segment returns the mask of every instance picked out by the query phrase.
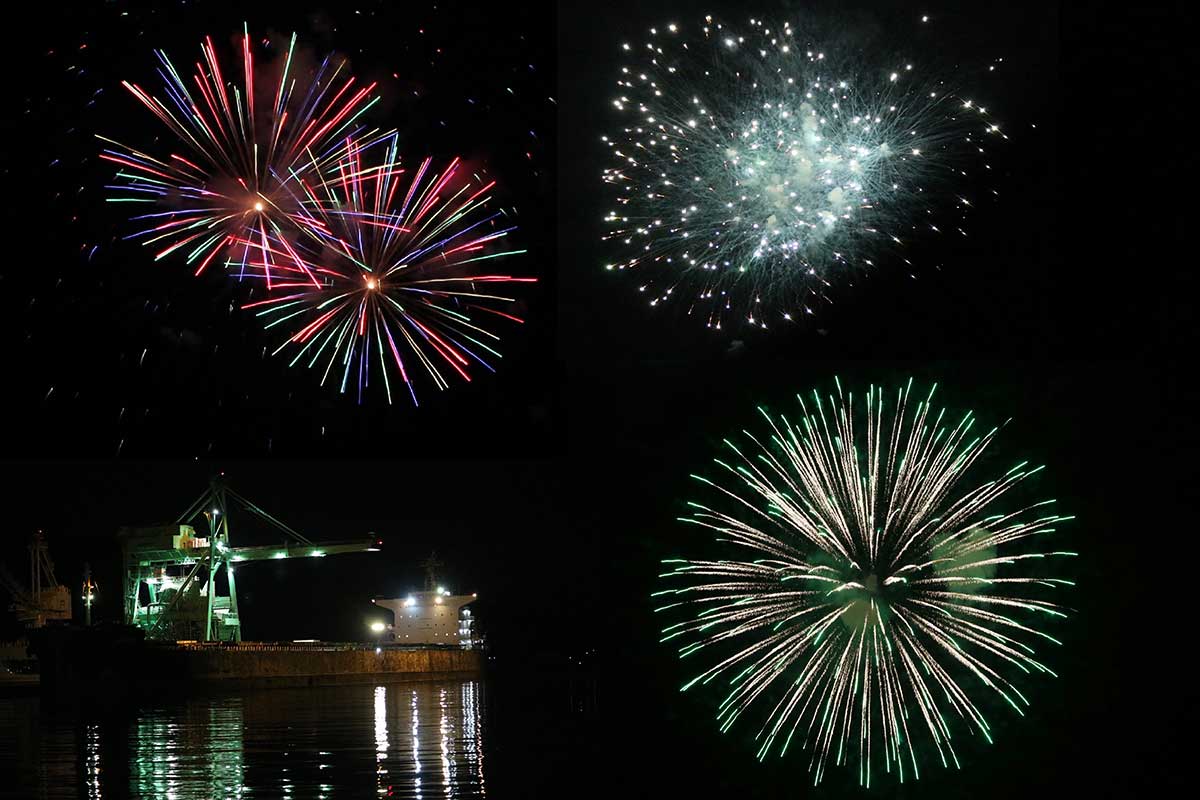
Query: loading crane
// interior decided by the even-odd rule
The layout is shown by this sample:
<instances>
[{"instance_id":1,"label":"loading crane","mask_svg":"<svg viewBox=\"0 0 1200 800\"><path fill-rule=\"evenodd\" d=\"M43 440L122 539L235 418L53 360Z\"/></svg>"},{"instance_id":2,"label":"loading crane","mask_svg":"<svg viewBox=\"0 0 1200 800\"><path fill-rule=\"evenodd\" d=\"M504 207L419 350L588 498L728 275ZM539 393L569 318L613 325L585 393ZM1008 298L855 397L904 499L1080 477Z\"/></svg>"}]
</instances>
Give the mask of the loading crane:
<instances>
[{"instance_id":1,"label":"loading crane","mask_svg":"<svg viewBox=\"0 0 1200 800\"><path fill-rule=\"evenodd\" d=\"M122 549L124 583L123 587L125 622L143 629L149 639L241 642L242 637L236 590L235 564L289 558L323 557L335 554L378 551L380 543L374 536L352 541L313 542L232 490L220 477L214 479L204 493L171 525L146 528L123 528L117 533ZM285 540L279 545L232 546L230 542L230 509L235 506L285 534ZM216 578L223 573L228 594L220 594ZM198 525L208 536L197 534Z\"/></svg>"},{"instance_id":2,"label":"loading crane","mask_svg":"<svg viewBox=\"0 0 1200 800\"><path fill-rule=\"evenodd\" d=\"M30 585L28 590L0 566L0 581L12 596L13 601L10 607L20 622L31 628L40 628L49 621L63 621L71 619L71 603L68 588L58 583L54 574L54 566L49 555L48 544L41 530L35 532L28 547L30 554Z\"/></svg>"}]
</instances>

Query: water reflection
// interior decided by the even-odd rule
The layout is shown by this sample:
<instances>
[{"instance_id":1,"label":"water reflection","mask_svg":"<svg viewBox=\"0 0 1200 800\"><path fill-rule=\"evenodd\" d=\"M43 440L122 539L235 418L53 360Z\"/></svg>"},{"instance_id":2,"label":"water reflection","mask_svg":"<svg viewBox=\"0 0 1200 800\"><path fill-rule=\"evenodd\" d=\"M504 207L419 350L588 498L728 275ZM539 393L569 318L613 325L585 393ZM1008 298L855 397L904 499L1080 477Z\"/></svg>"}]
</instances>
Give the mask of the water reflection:
<instances>
[{"instance_id":1,"label":"water reflection","mask_svg":"<svg viewBox=\"0 0 1200 800\"><path fill-rule=\"evenodd\" d=\"M377 793L383 796L420 799L433 797L472 798L486 796L482 764L481 710L478 700L479 684L475 682L379 686L374 688L374 720ZM389 760L391 750L398 754Z\"/></svg>"},{"instance_id":2,"label":"water reflection","mask_svg":"<svg viewBox=\"0 0 1200 800\"><path fill-rule=\"evenodd\" d=\"M46 712L32 699L0 699L0 793L0 797L150 797L177 800L271 796L290 798L358 798L373 791L378 797L472 799L485 796L482 686L475 680L263 691L191 699L96 717Z\"/></svg>"},{"instance_id":3,"label":"water reflection","mask_svg":"<svg viewBox=\"0 0 1200 800\"><path fill-rule=\"evenodd\" d=\"M387 720L387 691L385 686L377 686L374 691L374 716L377 769L376 767L378 794L387 794L386 788L388 771L386 767L387 752L389 748Z\"/></svg>"},{"instance_id":4,"label":"water reflection","mask_svg":"<svg viewBox=\"0 0 1200 800\"><path fill-rule=\"evenodd\" d=\"M184 708L148 710L135 724L132 739L131 791L136 795L174 800L193 797L239 799L245 792L243 770L243 697L212 698L202 703L189 703Z\"/></svg>"},{"instance_id":5,"label":"water reflection","mask_svg":"<svg viewBox=\"0 0 1200 800\"><path fill-rule=\"evenodd\" d=\"M100 739L100 726L96 723L87 723L85 729L84 781L86 788L86 794L89 800L99 800L103 796L101 790Z\"/></svg>"}]
</instances>

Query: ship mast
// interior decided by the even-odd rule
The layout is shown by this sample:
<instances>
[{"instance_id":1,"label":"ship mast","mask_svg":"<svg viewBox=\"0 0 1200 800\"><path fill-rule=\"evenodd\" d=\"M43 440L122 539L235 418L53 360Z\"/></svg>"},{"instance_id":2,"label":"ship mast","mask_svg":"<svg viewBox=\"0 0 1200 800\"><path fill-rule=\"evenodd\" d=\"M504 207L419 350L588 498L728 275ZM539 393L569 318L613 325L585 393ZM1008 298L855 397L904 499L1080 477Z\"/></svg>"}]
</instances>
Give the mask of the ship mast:
<instances>
[{"instance_id":1,"label":"ship mast","mask_svg":"<svg viewBox=\"0 0 1200 800\"><path fill-rule=\"evenodd\" d=\"M431 552L430 556L422 563L426 575L425 592L432 592L436 591L438 586L438 572L443 565L436 557L436 552Z\"/></svg>"}]
</instances>

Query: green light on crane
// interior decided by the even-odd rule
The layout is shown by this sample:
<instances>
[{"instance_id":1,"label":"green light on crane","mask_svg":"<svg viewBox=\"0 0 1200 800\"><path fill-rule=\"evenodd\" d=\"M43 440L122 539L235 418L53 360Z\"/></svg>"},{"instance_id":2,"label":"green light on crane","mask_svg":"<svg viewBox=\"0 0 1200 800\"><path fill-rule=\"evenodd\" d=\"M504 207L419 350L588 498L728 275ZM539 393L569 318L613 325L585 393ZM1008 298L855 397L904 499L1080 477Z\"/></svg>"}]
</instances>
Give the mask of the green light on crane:
<instances>
[{"instance_id":1,"label":"green light on crane","mask_svg":"<svg viewBox=\"0 0 1200 800\"><path fill-rule=\"evenodd\" d=\"M124 558L124 606L126 623L144 628L148 638L165 640L242 641L233 564L304 556L319 557L342 553L377 551L381 542L373 533L357 541L315 542L281 522L215 479L202 496L170 526L122 530L119 534ZM249 515L258 517L286 535L286 544L234 547L230 543L229 503L235 503ZM216 579L224 569L227 594L220 593L224 587ZM195 524L207 525L207 537L198 534Z\"/></svg>"}]
</instances>

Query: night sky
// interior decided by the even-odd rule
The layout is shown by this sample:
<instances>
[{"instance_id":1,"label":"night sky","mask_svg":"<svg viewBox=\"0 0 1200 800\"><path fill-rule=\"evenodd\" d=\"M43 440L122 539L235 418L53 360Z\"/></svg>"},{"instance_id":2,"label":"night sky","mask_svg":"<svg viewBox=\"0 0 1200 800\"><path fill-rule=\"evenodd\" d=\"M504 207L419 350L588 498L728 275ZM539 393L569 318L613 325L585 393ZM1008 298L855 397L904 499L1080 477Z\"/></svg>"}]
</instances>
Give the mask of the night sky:
<instances>
[{"instance_id":1,"label":"night sky","mask_svg":"<svg viewBox=\"0 0 1200 800\"><path fill-rule=\"evenodd\" d=\"M1139 112L1152 90L1185 82L1165 35L1175 21L1151 11L1075 13L1040 2L964 10L951 3L777 3L781 14L819 8L953 67L1006 58L1003 74L978 90L1011 135L994 159L1001 198L974 211L968 240L920 239L912 244L913 273L881 270L836 290L824 311L792 329L712 331L668 306L650 310L637 294L634 276L606 272L601 220L610 203L600 177L622 42L676 16L678 4L616 0L597 5L340 4L101 4L29 25L4 54L22 80L7 81L0 174L21 196L9 258L0 268L7 410L0 563L23 576L28 533L46 530L60 580L75 586L88 559L101 583L100 619L118 614L116 528L172 521L220 471L237 491L314 540L380 535L383 552L246 565L237 578L247 639L361 637L372 597L420 587L421 561L436 549L452 591L479 593L477 616L490 641L495 730L531 796L921 797L1128 796L1178 782L1195 731L1196 681L1187 657L1194 526L1178 511L1196 438L1181 398L1194 368L1173 352L1194 325L1179 254L1159 255L1184 229L1148 198L1180 168L1171 158L1138 159L1136 187L1117 154L1148 145L1184 103L1173 97L1156 126ZM1065 531L1073 546L1071 618L1054 630L1065 644L1047 655L1060 677L1021 684L1033 703L1026 718L995 710L996 745L962 744L963 770L944 770L927 759L919 782L860 790L851 769L836 769L813 791L804 751L758 765L752 724L716 732L717 692L678 692L690 674L658 639L661 622L652 611L660 559L685 555L697 532L675 521L723 438L755 423L755 405L788 410L797 392L831 388L835 374L846 387L938 382L941 404L1005 427L995 445L997 462L1046 464L1033 489L1078 518ZM236 310L237 291L119 240L128 224L103 201L93 133L158 132L119 80L152 81L152 47L193 58L205 33L230 41L243 22L271 38L296 30L305 46L347 54L356 74L380 81L384 116L421 152L486 159L519 216L528 269L542 281L523 295L526 324L506 330L500 372L431 397L419 408L357 403L264 353L257 324ZM273 543L279 535L243 515L232 520L235 544ZM892 40L922 12L935 21L916 43ZM707 8L736 18L743 4L717 2ZM0 639L16 633L4 616Z\"/></svg>"},{"instance_id":2,"label":"night sky","mask_svg":"<svg viewBox=\"0 0 1200 800\"><path fill-rule=\"evenodd\" d=\"M313 4L184 3L160 4L96 3L67 16L46 8L47 24L34 26L3 56L25 72L35 64L35 79L4 85L8 144L0 167L8 184L25 187L28 202L20 208L19 269L3 269L4 318L15 328L14 369L26 377L11 398L28 422L11 440L12 451L32 455L195 457L366 455L386 457L403 452L528 455L552 449L560 420L554 340L553 204L556 92L552 50L553 20L530 10L483 7L464 14L437 3L415 9L370 1L341 7ZM319 375L289 366L243 305L248 291L214 273L196 278L178 260L153 261L154 250L120 238L139 230L118 205L103 202L113 165L99 160L97 134L148 147L169 137L165 128L119 84L122 79L157 88L155 48L164 49L188 76L205 35L212 36L229 68L243 23L276 54L294 30L306 59L332 52L345 56L358 81L378 81L381 101L369 114L372 126L398 128L407 159L462 157L467 164L483 164L497 179L500 206L515 210L520 245L531 251L508 266L541 281L522 288L514 313L530 321L497 329L503 339L498 374L439 393L429 384L418 415L409 404L363 403L318 384Z\"/></svg>"},{"instance_id":3,"label":"night sky","mask_svg":"<svg viewBox=\"0 0 1200 800\"><path fill-rule=\"evenodd\" d=\"M1078 518L1062 526L1064 541L1081 553L1062 573L1079 584L1062 600L1072 615L1053 629L1064 645L1044 653L1060 678L1032 678L1021 686L1033 704L1024 720L999 707L991 712L997 743L989 748L962 742L963 771L926 767L919 782L899 790L882 780L872 797L1006 797L1035 783L1057 792L1146 789L1170 776L1185 747L1183 720L1194 694L1187 661L1167 652L1187 637L1179 632L1187 580L1171 560L1187 552L1178 545L1171 408L1182 390L1177 377L1154 366L1119 362L786 362L748 358L724 367L725 379L713 384L704 370L660 366L621 373L639 382L638 413L604 408L573 386L566 402L591 411L585 424L573 429L568 455L538 460L425 459L215 462L37 461L15 465L0 494L9 532L0 559L21 576L24 538L36 526L48 532L59 579L77 584L83 560L91 560L102 589L97 619L118 615L116 527L170 521L188 505L218 470L242 494L313 540L357 538L373 531L385 541L382 552L242 565L238 585L247 639L362 639L371 596L399 594L422 585L421 561L435 549L453 591L478 592L477 617L490 641L495 725L513 759L556 759L530 777L531 792L581 780L617 793L741 792L758 797L794 796L807 777L796 759L756 764L750 725L719 736L712 721L717 692L677 692L690 675L658 638L661 621L652 611L661 559L696 552L696 531L675 521L698 494L689 472L705 472L722 439L755 422L754 405L789 410L797 389L830 388L834 374L846 385L939 382L940 401L953 411L973 410L985 425L1007 422L984 469L1025 459L1046 465L1029 496L1057 498L1059 509ZM280 534L235 509L231 524L235 544L275 543ZM840 797L855 785L848 771L834 769L813 797Z\"/></svg>"},{"instance_id":4,"label":"night sky","mask_svg":"<svg viewBox=\"0 0 1200 800\"><path fill-rule=\"evenodd\" d=\"M874 794L886 797L1007 797L1027 790L1031 780L1048 793L1106 792L1152 786L1171 775L1186 740L1183 703L1194 702L1195 692L1185 661L1156 649L1158 642L1180 642L1173 630L1187 590L1153 566L1156 541L1179 553L1174 521L1173 430L1165 411L1180 391L1177 379L1153 367L1107 362L788 362L748 359L722 367L723 380L713 383L699 370L663 365L628 376L641 385L638 414L601 423L577 449L609 451L616 459L594 469L588 494L597 499L571 516L585 554L613 550L605 579L578 583L578 617L595 621L579 632L579 650L589 641L604 643L593 670L600 694L599 709L573 729L599 760L615 740L628 752L644 753L670 775L653 786L660 791L731 792L766 797L795 796L803 791L794 758L757 765L751 723L718 735L714 720L721 687L679 694L678 687L693 676L658 639L663 621L652 613L662 559L696 555L697 529L674 521L687 512L685 501L711 499L687 475L708 473L724 437L761 427L753 408L760 404L780 413L795 409L798 388L831 388L833 374L846 386L938 383L941 402L950 409L974 410L982 424L999 424L1011 417L994 446L994 465L1028 459L1047 468L1029 490L1079 517L1061 528L1082 557L1065 567L1079 586L1065 602L1074 612L1057 630L1065 644L1048 652L1060 679L1024 683L1033 705L1026 720L994 708L997 744L990 748L969 747L971 764L960 772L926 767L919 782L898 792L885 780ZM814 797L840 797L858 786L850 770L833 770ZM615 778L622 791L642 788L637 772ZM1176 693L1176 702L1162 703L1162 691Z\"/></svg>"},{"instance_id":5,"label":"night sky","mask_svg":"<svg viewBox=\"0 0 1200 800\"><path fill-rule=\"evenodd\" d=\"M1059 20L1054 5L1002 6L967 17L952 4L922 6L932 20L923 25L912 3L789 3L800 26L810 8L857 31L854 42L895 54L885 65L902 58L921 64L997 115L1010 140L988 143L992 172L979 171L954 189L978 200L965 225L968 237L912 234L902 254L913 262L913 269L880 268L835 285L813 315L798 323L774 322L766 332L731 317L718 334L705 328L703 315L688 317L683 299L651 309L637 291L637 269L618 274L601 269L624 251L597 246L604 213L614 207L611 191L563 208L562 226L591 234L563 242L562 262L593 265L576 280L564 281L564 303L582 311L562 318L564 334L588 349L586 363L703 353L712 356L758 350L808 358L947 357L1026 356L1063 350L1075 336L1076 288L1062 270L1059 233L1063 213L1057 191L1063 167L1058 143L1060 134ZM628 120L611 109L620 67L641 64L636 54L648 37L645 29L677 19L676 7L666 2L638 2L597 23L581 8L563 15L563 29L576 46L583 76L559 74L576 89L563 85L561 130L565 186L598 181L597 160L609 166L609 151L599 136L616 133ZM717 19L740 20L739 3L710 4ZM615 315L614 308L640 307L642 313ZM876 263L895 263L894 256L876 256ZM623 53L621 42L633 44L634 54ZM580 302L584 296L603 298L603 302ZM986 68L1002 58L994 73Z\"/></svg>"}]
</instances>

